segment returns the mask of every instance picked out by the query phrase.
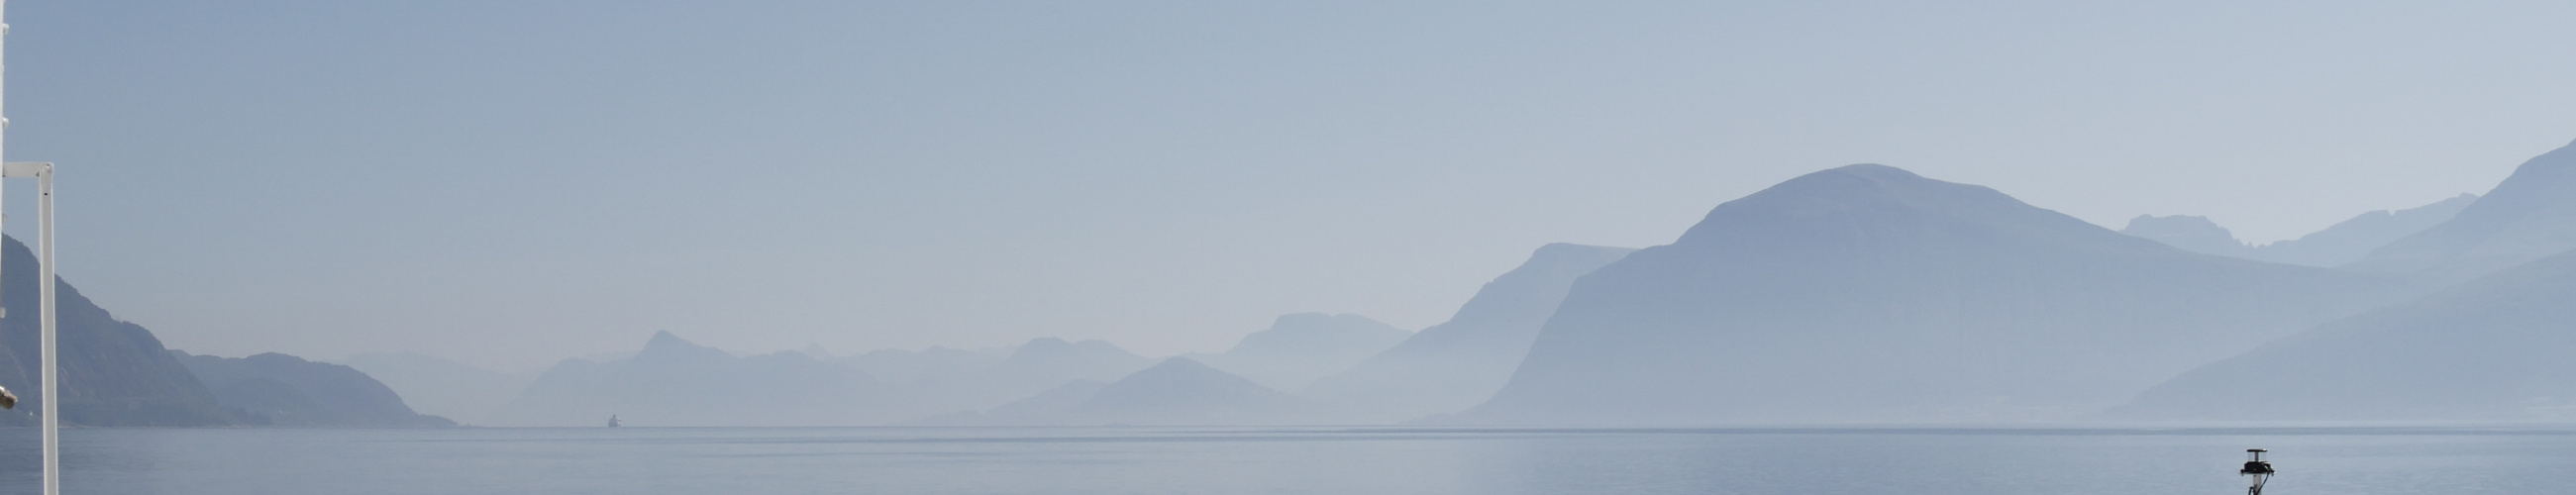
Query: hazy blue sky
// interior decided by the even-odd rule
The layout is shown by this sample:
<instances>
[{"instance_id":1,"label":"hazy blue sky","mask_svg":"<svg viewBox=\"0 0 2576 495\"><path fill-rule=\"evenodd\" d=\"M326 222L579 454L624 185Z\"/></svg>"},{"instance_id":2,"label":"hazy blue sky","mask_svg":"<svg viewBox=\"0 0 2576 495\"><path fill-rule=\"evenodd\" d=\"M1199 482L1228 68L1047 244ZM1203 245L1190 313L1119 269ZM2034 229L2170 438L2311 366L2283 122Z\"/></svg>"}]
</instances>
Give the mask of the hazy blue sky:
<instances>
[{"instance_id":1,"label":"hazy blue sky","mask_svg":"<svg viewBox=\"0 0 2576 495\"><path fill-rule=\"evenodd\" d=\"M1148 354L1217 349L1288 311L1356 312L1411 329L1438 322L1486 281L1547 241L1636 246L1667 243L1714 205L1805 172L1857 162L1889 163L1944 180L1990 185L2032 203L2114 227L2137 213L2208 215L2258 243L2297 236L2367 210L2407 207L2493 186L2521 160L2576 140L2576 2L1958 2L1275 2L660 2L654 1L220 2L21 0L9 3L9 159L62 161L63 274L121 317L150 326L172 347L225 356L272 350L329 359L363 351L414 351L521 369L572 355L632 349L658 328L742 353L821 343L835 350L1009 343L1037 336L1109 339ZM9 194L13 236L33 232L27 184Z\"/></svg>"}]
</instances>

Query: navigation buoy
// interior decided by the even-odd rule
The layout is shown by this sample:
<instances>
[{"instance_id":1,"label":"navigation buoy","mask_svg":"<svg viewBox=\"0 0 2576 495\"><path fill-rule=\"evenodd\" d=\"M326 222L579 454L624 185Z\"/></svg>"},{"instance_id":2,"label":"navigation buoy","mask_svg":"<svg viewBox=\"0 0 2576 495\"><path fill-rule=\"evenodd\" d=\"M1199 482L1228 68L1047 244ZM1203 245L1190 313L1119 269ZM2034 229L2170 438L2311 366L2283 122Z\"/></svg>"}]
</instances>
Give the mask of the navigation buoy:
<instances>
[{"instance_id":1,"label":"navigation buoy","mask_svg":"<svg viewBox=\"0 0 2576 495\"><path fill-rule=\"evenodd\" d=\"M2264 486L2269 477L2275 473L2270 463L2262 459L2262 455L2267 451L2263 449L2248 449L2250 459L2243 466L2240 471L2240 475L2251 477L2251 485L2249 489L2249 495L2261 495Z\"/></svg>"}]
</instances>

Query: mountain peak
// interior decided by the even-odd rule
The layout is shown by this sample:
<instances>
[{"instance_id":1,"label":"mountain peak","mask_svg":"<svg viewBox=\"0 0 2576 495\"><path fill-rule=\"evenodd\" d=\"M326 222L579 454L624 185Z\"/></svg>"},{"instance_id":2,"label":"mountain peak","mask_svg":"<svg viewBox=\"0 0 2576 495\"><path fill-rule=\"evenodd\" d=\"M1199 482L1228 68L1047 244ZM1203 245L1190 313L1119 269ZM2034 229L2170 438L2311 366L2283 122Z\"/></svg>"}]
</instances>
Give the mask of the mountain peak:
<instances>
[{"instance_id":1,"label":"mountain peak","mask_svg":"<svg viewBox=\"0 0 2576 495\"><path fill-rule=\"evenodd\" d=\"M1127 376L1102 388L1086 402L1072 409L1072 415L1094 422L1143 424L1271 423L1295 406L1289 397L1250 380L1183 357L1174 357Z\"/></svg>"},{"instance_id":2,"label":"mountain peak","mask_svg":"<svg viewBox=\"0 0 2576 495\"><path fill-rule=\"evenodd\" d=\"M1281 315L1268 329L1247 335L1225 354L1237 357L1264 355L1291 355L1307 357L1317 354L1337 354L1353 352L1350 348L1366 348L1357 352L1361 358L1399 342L1413 333L1363 316L1352 314L1331 314L1316 312Z\"/></svg>"},{"instance_id":3,"label":"mountain peak","mask_svg":"<svg viewBox=\"0 0 2576 495\"><path fill-rule=\"evenodd\" d=\"M683 339L667 331L657 331L646 344L632 359L639 361L670 361L685 360L730 359L731 355L721 350L696 344Z\"/></svg>"},{"instance_id":4,"label":"mountain peak","mask_svg":"<svg viewBox=\"0 0 2576 495\"><path fill-rule=\"evenodd\" d=\"M1860 176L1883 180L1928 180L1919 175L1907 170L1897 167L1873 163L1860 163L1825 170L1817 173L1830 173Z\"/></svg>"},{"instance_id":5,"label":"mountain peak","mask_svg":"<svg viewBox=\"0 0 2576 495\"><path fill-rule=\"evenodd\" d=\"M1672 248L1709 249L1723 246L1776 245L1784 242L1843 249L1913 242L1980 242L1958 234L1973 233L1978 237L2019 239L2054 246L2179 254L2179 250L2120 234L2059 212L2032 206L1994 189L1927 178L1899 168L1873 164L1859 164L1810 173L1718 206L1673 244Z\"/></svg>"},{"instance_id":6,"label":"mountain peak","mask_svg":"<svg viewBox=\"0 0 2576 495\"><path fill-rule=\"evenodd\" d=\"M1199 375L1204 376L1231 375L1222 371L1186 357L1172 357L1165 360L1137 373L1149 376L1186 376Z\"/></svg>"},{"instance_id":7,"label":"mountain peak","mask_svg":"<svg viewBox=\"0 0 2576 495\"><path fill-rule=\"evenodd\" d=\"M1278 390L1300 390L1318 378L1340 372L1407 339L1413 333L1362 316L1349 314L1298 313L1279 316L1270 328L1247 335L1225 353L1206 356L1208 365L1245 377Z\"/></svg>"},{"instance_id":8,"label":"mountain peak","mask_svg":"<svg viewBox=\"0 0 2576 495\"><path fill-rule=\"evenodd\" d=\"M2237 257L2250 257L2254 248L2237 239L2231 231L2204 216L2182 215L2163 216L2141 215L2131 219L2120 233L2155 240L2168 245L2200 253Z\"/></svg>"}]
</instances>

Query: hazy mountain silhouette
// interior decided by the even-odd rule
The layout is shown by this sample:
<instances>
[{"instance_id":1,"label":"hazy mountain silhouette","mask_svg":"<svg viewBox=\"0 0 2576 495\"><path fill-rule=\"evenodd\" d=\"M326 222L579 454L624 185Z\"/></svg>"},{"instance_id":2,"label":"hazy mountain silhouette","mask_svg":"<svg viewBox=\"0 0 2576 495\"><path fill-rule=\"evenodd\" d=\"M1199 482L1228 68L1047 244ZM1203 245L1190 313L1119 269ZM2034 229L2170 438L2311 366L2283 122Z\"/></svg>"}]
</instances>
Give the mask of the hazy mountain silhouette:
<instances>
[{"instance_id":1,"label":"hazy mountain silhouette","mask_svg":"<svg viewBox=\"0 0 2576 495\"><path fill-rule=\"evenodd\" d=\"M223 405L256 415L255 421L275 426L318 427L424 427L455 426L454 422L442 417L415 413L394 390L352 367L334 364L313 362L285 354L267 353L241 358L193 355L172 349L169 353L196 376Z\"/></svg>"},{"instance_id":2,"label":"hazy mountain silhouette","mask_svg":"<svg viewBox=\"0 0 2576 495\"><path fill-rule=\"evenodd\" d=\"M412 409L421 413L475 421L494 413L536 379L535 373L505 373L481 368L437 357L408 353L370 353L352 356L345 364L372 377L397 392Z\"/></svg>"},{"instance_id":3,"label":"hazy mountain silhouette","mask_svg":"<svg viewBox=\"0 0 2576 495\"><path fill-rule=\"evenodd\" d=\"M1186 358L1172 358L1102 387L1088 399L1060 413L1067 423L1080 424L1178 425L1259 424L1288 421L1296 415L1295 402L1290 396L1262 386L1248 379L1227 373Z\"/></svg>"},{"instance_id":4,"label":"hazy mountain silhouette","mask_svg":"<svg viewBox=\"0 0 2576 495\"><path fill-rule=\"evenodd\" d=\"M1322 313L1300 313L1279 316L1268 329L1250 334L1224 353L1189 356L1201 363L1254 381L1275 390L1300 390L1319 378L1341 372L1355 364L1404 341L1414 333L1357 315L1330 315Z\"/></svg>"},{"instance_id":5,"label":"hazy mountain silhouette","mask_svg":"<svg viewBox=\"0 0 2576 495\"><path fill-rule=\"evenodd\" d=\"M2328 323L2229 359L2195 369L2146 392L2114 414L2121 417L2208 420L2361 420L2576 419L2576 358L2576 273L2576 254L2561 254L2500 272L2416 300Z\"/></svg>"},{"instance_id":6,"label":"hazy mountain silhouette","mask_svg":"<svg viewBox=\"0 0 2576 495\"><path fill-rule=\"evenodd\" d=\"M493 415L478 423L500 426L597 426L614 414L637 426L826 426L879 424L900 418L877 403L881 395L872 380L852 368L828 363L800 352L789 351L738 358L720 350L690 343L668 332L657 332L634 357L602 363L576 359L562 362L546 372Z\"/></svg>"},{"instance_id":7,"label":"hazy mountain silhouette","mask_svg":"<svg viewBox=\"0 0 2576 495\"><path fill-rule=\"evenodd\" d=\"M63 424L94 426L210 426L243 424L248 418L226 408L143 326L117 320L58 277L58 329ZM0 318L0 361L0 384L23 399L15 410L0 412L0 425L33 425L38 421L33 412L41 409L39 335L40 285L37 262L29 248L13 238L0 239L0 270L4 272L6 318Z\"/></svg>"},{"instance_id":8,"label":"hazy mountain silhouette","mask_svg":"<svg viewBox=\"0 0 2576 495\"><path fill-rule=\"evenodd\" d=\"M2576 248L2576 143L2529 159L2497 187L2447 221L2394 242L2346 268L2373 272L2418 273L2446 282L2462 281Z\"/></svg>"},{"instance_id":9,"label":"hazy mountain silhouette","mask_svg":"<svg viewBox=\"0 0 2576 495\"><path fill-rule=\"evenodd\" d=\"M2231 232L2205 217L2184 215L2162 216L2142 215L2131 219L2120 233L2153 240L2182 249L2200 253L2252 259L2257 249L2237 239Z\"/></svg>"},{"instance_id":10,"label":"hazy mountain silhouette","mask_svg":"<svg viewBox=\"0 0 2576 495\"><path fill-rule=\"evenodd\" d=\"M2463 194L2433 204L2404 210L2368 212L2297 239L2256 246L2239 241L2231 232L2204 217L2179 215L2162 217L2147 215L2133 218L2120 233L2151 239L2194 252L2313 267L2337 267L2358 261L2397 240L2422 231L2451 219L2479 198L2473 194Z\"/></svg>"},{"instance_id":11,"label":"hazy mountain silhouette","mask_svg":"<svg viewBox=\"0 0 2576 495\"><path fill-rule=\"evenodd\" d=\"M1461 417L1470 421L1624 423L1804 422L2062 418L2113 406L2183 370L2243 352L2266 340L2424 292L2417 286L2390 278L2197 254L2116 232L2022 202L1988 188L1930 180L1889 166L1854 165L1803 176L1720 206L1673 244L1643 249L1579 279L1504 390Z\"/></svg>"},{"instance_id":12,"label":"hazy mountain silhouette","mask_svg":"<svg viewBox=\"0 0 2576 495\"><path fill-rule=\"evenodd\" d=\"M1486 284L1446 322L1423 330L1398 345L1365 360L1348 371L1320 380L1297 395L1318 402L1335 420L1379 423L1412 419L1431 414L1456 412L1483 402L1508 381L1548 317L1554 313L1576 279L1635 251L1631 248L1600 247L1558 243L1540 247L1521 265Z\"/></svg>"}]
</instances>

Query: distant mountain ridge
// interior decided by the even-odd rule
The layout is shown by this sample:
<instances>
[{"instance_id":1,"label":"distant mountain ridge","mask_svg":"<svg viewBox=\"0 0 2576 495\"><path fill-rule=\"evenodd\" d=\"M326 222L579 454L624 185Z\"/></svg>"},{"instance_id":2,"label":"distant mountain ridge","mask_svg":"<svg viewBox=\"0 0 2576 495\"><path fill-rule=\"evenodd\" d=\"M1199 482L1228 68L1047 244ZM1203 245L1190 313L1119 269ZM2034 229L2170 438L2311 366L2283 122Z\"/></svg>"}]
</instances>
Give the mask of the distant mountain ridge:
<instances>
[{"instance_id":1,"label":"distant mountain ridge","mask_svg":"<svg viewBox=\"0 0 2576 495\"><path fill-rule=\"evenodd\" d=\"M1295 400L1286 394L1264 387L1252 381L1185 358L1170 358L1150 368L1139 371L1101 388L1085 401L1065 410L1062 414L1073 422L1095 424L1175 425L1261 424L1289 421L1297 414Z\"/></svg>"},{"instance_id":2,"label":"distant mountain ridge","mask_svg":"<svg viewBox=\"0 0 2576 495\"><path fill-rule=\"evenodd\" d=\"M2253 259L2259 249L2236 238L2232 232L2204 216L2182 215L2163 216L2141 215L2131 219L2119 233L2153 240L2192 252L2249 259Z\"/></svg>"},{"instance_id":3,"label":"distant mountain ridge","mask_svg":"<svg viewBox=\"0 0 2576 495\"><path fill-rule=\"evenodd\" d=\"M1249 379L1276 390L1292 391L1303 389L1317 379L1347 370L1352 366L1406 340L1414 333L1361 316L1348 314L1298 313L1279 316L1269 328L1246 336L1224 353L1189 356L1197 362Z\"/></svg>"},{"instance_id":4,"label":"distant mountain ridge","mask_svg":"<svg viewBox=\"0 0 2576 495\"><path fill-rule=\"evenodd\" d=\"M655 333L632 358L603 362L569 359L547 371L502 408L477 423L498 426L596 426L615 414L638 426L826 426L878 424L896 419L880 411L872 401L880 396L874 382L849 367L832 365L795 350L744 357L689 342L666 331Z\"/></svg>"},{"instance_id":5,"label":"distant mountain ridge","mask_svg":"<svg viewBox=\"0 0 2576 495\"><path fill-rule=\"evenodd\" d=\"M2309 235L2260 247L2254 259L2311 266L2328 267L2344 266L2364 259L2374 252L2397 241L2448 221L2481 199L2479 195L2464 193L2441 201L2410 209L2368 212Z\"/></svg>"},{"instance_id":6,"label":"distant mountain ridge","mask_svg":"<svg viewBox=\"0 0 2576 495\"><path fill-rule=\"evenodd\" d=\"M2347 268L2371 272L2420 274L2446 282L2463 281L2567 251L2576 250L2576 143L2530 158L2497 187L2447 221L2387 245Z\"/></svg>"},{"instance_id":7,"label":"distant mountain ridge","mask_svg":"<svg viewBox=\"0 0 2576 495\"><path fill-rule=\"evenodd\" d=\"M1920 420L2016 420L2070 418L2119 403L2176 372L2242 352L2265 340L2430 290L2398 279L2195 254L2115 232L2022 202L1988 188L1930 180L1891 166L1857 165L1810 174L1719 206L1673 244L1640 250L1579 279L1504 389L1459 420L1518 423L1731 423Z\"/></svg>"},{"instance_id":8,"label":"distant mountain ridge","mask_svg":"<svg viewBox=\"0 0 2576 495\"><path fill-rule=\"evenodd\" d=\"M2475 194L2462 194L2439 202L2405 210L2368 212L2300 238L2256 246L2240 241L2228 230L2204 217L2183 215L2165 216L2142 215L2131 220L2121 233L2151 239L2194 252L2313 267L2338 267L2362 260L2373 252L2398 240L2447 221L2478 200Z\"/></svg>"}]
</instances>

